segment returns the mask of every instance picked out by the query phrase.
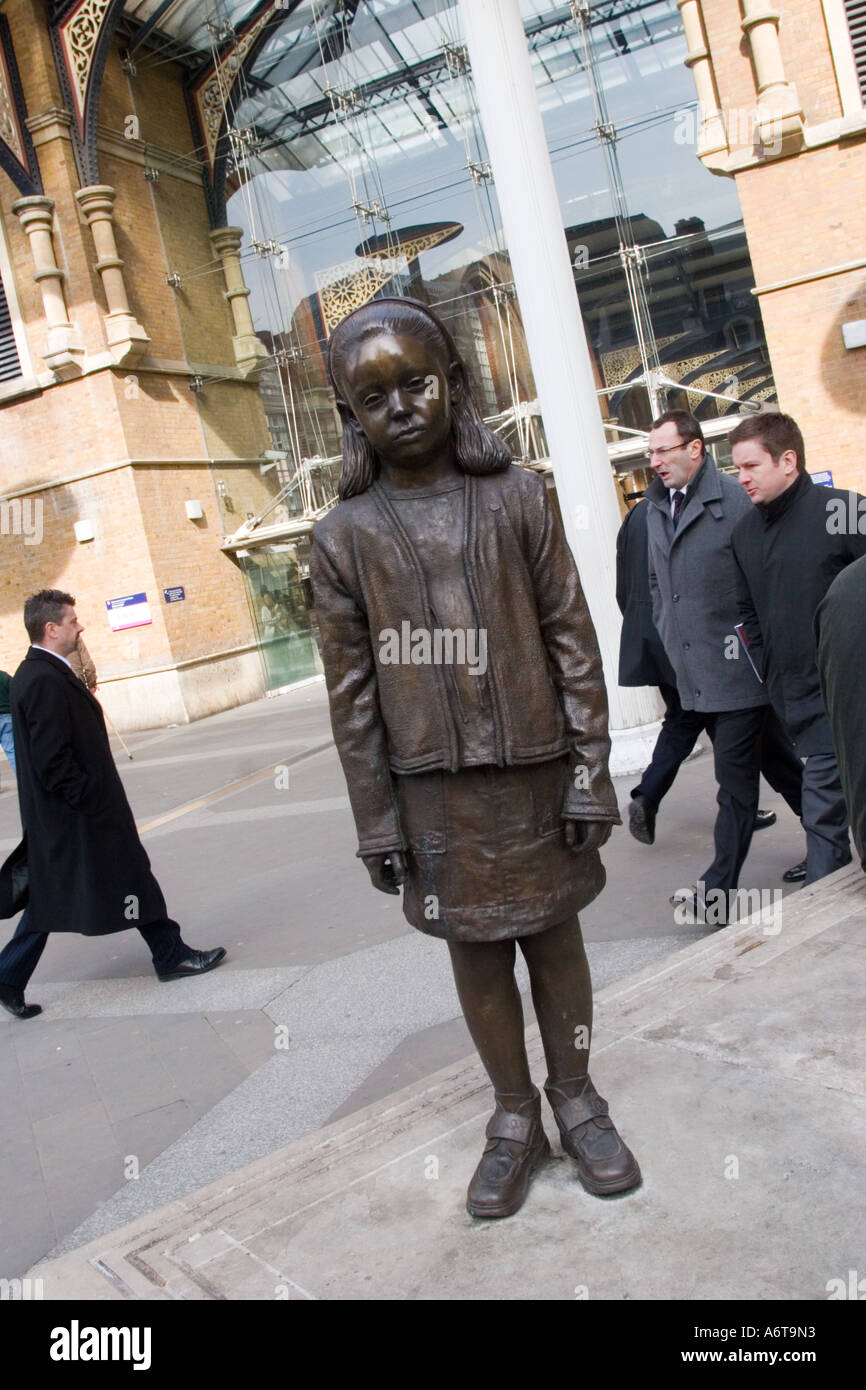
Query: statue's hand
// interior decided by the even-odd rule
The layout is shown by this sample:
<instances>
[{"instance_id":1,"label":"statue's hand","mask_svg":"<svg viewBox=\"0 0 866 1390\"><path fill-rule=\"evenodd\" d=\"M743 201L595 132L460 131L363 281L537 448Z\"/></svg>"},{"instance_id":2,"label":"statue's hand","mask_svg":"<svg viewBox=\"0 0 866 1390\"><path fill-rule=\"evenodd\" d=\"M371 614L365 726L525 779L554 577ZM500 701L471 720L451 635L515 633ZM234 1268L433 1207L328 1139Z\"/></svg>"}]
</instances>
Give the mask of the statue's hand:
<instances>
[{"instance_id":1,"label":"statue's hand","mask_svg":"<svg viewBox=\"0 0 866 1390\"><path fill-rule=\"evenodd\" d=\"M582 853L590 849L600 849L609 839L612 829L612 824L608 821L595 821L567 819L564 826L565 840L567 845L576 853Z\"/></svg>"},{"instance_id":2,"label":"statue's hand","mask_svg":"<svg viewBox=\"0 0 866 1390\"><path fill-rule=\"evenodd\" d=\"M396 851L386 853L361 856L369 873L373 886L380 891L394 895L399 894L399 886L405 881L407 874L406 864L403 854Z\"/></svg>"}]
</instances>

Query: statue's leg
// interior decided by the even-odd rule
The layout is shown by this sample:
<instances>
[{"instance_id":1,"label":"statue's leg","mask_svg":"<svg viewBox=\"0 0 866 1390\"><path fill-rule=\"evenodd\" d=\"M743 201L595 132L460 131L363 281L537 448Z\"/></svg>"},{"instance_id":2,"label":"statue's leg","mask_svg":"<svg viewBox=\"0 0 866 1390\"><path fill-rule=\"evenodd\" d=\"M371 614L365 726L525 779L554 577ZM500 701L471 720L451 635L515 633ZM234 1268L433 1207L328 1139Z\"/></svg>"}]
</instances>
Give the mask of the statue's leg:
<instances>
[{"instance_id":1,"label":"statue's leg","mask_svg":"<svg viewBox=\"0 0 866 1390\"><path fill-rule=\"evenodd\" d=\"M530 1074L524 1039L524 1018L521 998L514 975L515 947L513 940L478 943L448 942L452 966L459 999L470 1033L496 1093L514 1100L514 1109L523 1100L535 1093Z\"/></svg>"},{"instance_id":2,"label":"statue's leg","mask_svg":"<svg viewBox=\"0 0 866 1390\"><path fill-rule=\"evenodd\" d=\"M581 1090L588 1073L593 1010L591 977L578 920L572 917L546 931L522 938L519 943L528 967L533 1001L545 1052L550 1081L571 1096Z\"/></svg>"},{"instance_id":3,"label":"statue's leg","mask_svg":"<svg viewBox=\"0 0 866 1390\"><path fill-rule=\"evenodd\" d=\"M596 1195L608 1195L628 1190L640 1184L641 1174L636 1160L619 1135L608 1113L608 1103L598 1094L588 1074L593 1009L590 973L578 920L575 916L546 931L519 939L529 972L533 999L549 1071L545 1090L553 1109L565 1152L577 1160L579 1177L585 1188Z\"/></svg>"},{"instance_id":4,"label":"statue's leg","mask_svg":"<svg viewBox=\"0 0 866 1390\"><path fill-rule=\"evenodd\" d=\"M486 1129L487 1143L468 1190L467 1209L476 1217L499 1217L514 1214L524 1202L533 1171L550 1150L542 1125L540 1096L531 1079L525 1045L522 1003L514 976L515 950L513 940L479 943L448 942L458 995L469 1030L495 1091L496 1109Z\"/></svg>"}]
</instances>

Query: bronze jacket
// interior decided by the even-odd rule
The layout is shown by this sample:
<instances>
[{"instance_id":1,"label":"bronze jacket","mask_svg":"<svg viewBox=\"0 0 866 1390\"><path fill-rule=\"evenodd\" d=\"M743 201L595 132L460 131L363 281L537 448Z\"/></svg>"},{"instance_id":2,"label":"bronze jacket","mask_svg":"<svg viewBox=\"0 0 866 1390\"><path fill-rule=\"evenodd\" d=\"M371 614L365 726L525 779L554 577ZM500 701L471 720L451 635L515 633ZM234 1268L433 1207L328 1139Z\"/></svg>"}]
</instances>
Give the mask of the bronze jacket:
<instances>
[{"instance_id":1,"label":"bronze jacket","mask_svg":"<svg viewBox=\"0 0 866 1390\"><path fill-rule=\"evenodd\" d=\"M531 764L570 754L575 770L562 811L563 816L621 823L608 767L607 699L598 644L571 551L541 478L513 464L504 472L486 476L465 475L464 568L480 627L487 632L487 675L498 765ZM383 489L376 482L366 492L341 503L314 527L310 568L335 740L344 770L362 855L406 848L393 797L392 776L435 769L458 770L459 752L442 666L382 663L380 633L409 622L413 629L429 627L429 599L422 569L409 538Z\"/></svg>"}]
</instances>

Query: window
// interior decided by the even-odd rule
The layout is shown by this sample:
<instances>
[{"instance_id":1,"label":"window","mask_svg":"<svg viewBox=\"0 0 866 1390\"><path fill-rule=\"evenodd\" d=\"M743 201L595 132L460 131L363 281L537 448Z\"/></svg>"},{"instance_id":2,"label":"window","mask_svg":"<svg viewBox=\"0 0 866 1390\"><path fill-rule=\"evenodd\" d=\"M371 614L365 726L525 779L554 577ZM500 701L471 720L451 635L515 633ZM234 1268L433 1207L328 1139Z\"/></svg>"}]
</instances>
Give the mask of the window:
<instances>
[{"instance_id":1,"label":"window","mask_svg":"<svg viewBox=\"0 0 866 1390\"><path fill-rule=\"evenodd\" d=\"M7 381L22 375L22 370L15 337L10 310L4 289L2 279L0 279L0 382Z\"/></svg>"},{"instance_id":2,"label":"window","mask_svg":"<svg viewBox=\"0 0 866 1390\"><path fill-rule=\"evenodd\" d=\"M851 38L855 64L862 99L866 104L866 0L845 0L845 11Z\"/></svg>"}]
</instances>

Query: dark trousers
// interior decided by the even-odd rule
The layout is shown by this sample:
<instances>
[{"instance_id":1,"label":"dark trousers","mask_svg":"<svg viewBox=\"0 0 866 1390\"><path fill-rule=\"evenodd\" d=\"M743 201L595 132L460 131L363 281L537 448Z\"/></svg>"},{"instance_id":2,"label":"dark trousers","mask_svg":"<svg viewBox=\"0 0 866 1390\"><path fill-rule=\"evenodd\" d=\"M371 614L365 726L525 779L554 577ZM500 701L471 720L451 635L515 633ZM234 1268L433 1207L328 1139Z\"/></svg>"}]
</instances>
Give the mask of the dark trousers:
<instances>
[{"instance_id":1,"label":"dark trousers","mask_svg":"<svg viewBox=\"0 0 866 1390\"><path fill-rule=\"evenodd\" d=\"M805 757L803 768L803 822L807 836L807 869L805 883L811 883L851 862L848 817L835 756L831 754L812 754Z\"/></svg>"},{"instance_id":2,"label":"dark trousers","mask_svg":"<svg viewBox=\"0 0 866 1390\"><path fill-rule=\"evenodd\" d=\"M712 739L708 721L716 716L682 708L676 687L662 684L659 688L666 707L666 714L654 748L652 758L638 786L632 790L631 796L642 795L657 809L661 801L672 786L681 765L692 751L701 732L706 728ZM799 819L802 813L801 800L802 767L788 732L770 707L765 707L765 717L761 727L757 754L759 771L773 790L781 794Z\"/></svg>"},{"instance_id":3,"label":"dark trousers","mask_svg":"<svg viewBox=\"0 0 866 1390\"><path fill-rule=\"evenodd\" d=\"M759 770L771 788L781 794L795 815L800 818L803 812L803 767L787 728L769 705L765 711L765 717L759 743Z\"/></svg>"},{"instance_id":4,"label":"dark trousers","mask_svg":"<svg viewBox=\"0 0 866 1390\"><path fill-rule=\"evenodd\" d=\"M651 762L643 774L640 784L632 790L631 796L641 795L657 810L663 798L672 786L682 763L692 751L705 725L706 716L701 712L683 709L675 686L664 684L658 686L666 707L666 713L653 752Z\"/></svg>"},{"instance_id":5,"label":"dark trousers","mask_svg":"<svg viewBox=\"0 0 866 1390\"><path fill-rule=\"evenodd\" d=\"M48 934L29 931L28 913L25 908L12 939L0 953L0 984L24 991L38 963L48 939ZM139 931L150 949L155 971L160 974L169 972L190 956L191 950L182 939L179 925L171 919L167 919L139 927Z\"/></svg>"},{"instance_id":6,"label":"dark trousers","mask_svg":"<svg viewBox=\"0 0 866 1390\"><path fill-rule=\"evenodd\" d=\"M796 815L802 814L802 767L787 733L770 706L754 709L706 714L706 728L713 744L718 810L714 831L715 859L702 876L705 890L718 888L726 892L738 887L739 875L751 841L758 804L759 780L761 771L771 786L783 796Z\"/></svg>"}]
</instances>

